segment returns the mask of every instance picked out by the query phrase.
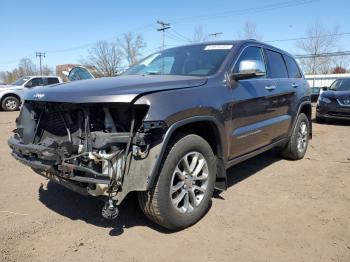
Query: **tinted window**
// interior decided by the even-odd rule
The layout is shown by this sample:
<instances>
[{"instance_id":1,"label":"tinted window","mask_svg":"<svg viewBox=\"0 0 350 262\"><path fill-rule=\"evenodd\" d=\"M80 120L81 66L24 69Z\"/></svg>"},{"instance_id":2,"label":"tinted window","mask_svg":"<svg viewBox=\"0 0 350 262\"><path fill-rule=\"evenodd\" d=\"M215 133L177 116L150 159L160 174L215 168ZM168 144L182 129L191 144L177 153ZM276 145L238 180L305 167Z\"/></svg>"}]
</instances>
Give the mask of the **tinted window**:
<instances>
[{"instance_id":1,"label":"tinted window","mask_svg":"<svg viewBox=\"0 0 350 262\"><path fill-rule=\"evenodd\" d=\"M286 63L288 71L289 77L292 78L302 78L302 75L294 59L288 56L284 56Z\"/></svg>"},{"instance_id":2,"label":"tinted window","mask_svg":"<svg viewBox=\"0 0 350 262\"><path fill-rule=\"evenodd\" d=\"M331 86L330 85L330 90L339 91L350 91L350 78L346 79L339 79L333 82Z\"/></svg>"},{"instance_id":3,"label":"tinted window","mask_svg":"<svg viewBox=\"0 0 350 262\"><path fill-rule=\"evenodd\" d=\"M42 86L44 85L43 80L42 78L33 78L33 79L29 81L29 82L25 85L29 87Z\"/></svg>"},{"instance_id":4,"label":"tinted window","mask_svg":"<svg viewBox=\"0 0 350 262\"><path fill-rule=\"evenodd\" d=\"M48 85L59 83L59 80L56 78L47 78Z\"/></svg>"},{"instance_id":5,"label":"tinted window","mask_svg":"<svg viewBox=\"0 0 350 262\"><path fill-rule=\"evenodd\" d=\"M268 62L268 74L270 78L288 78L288 75L285 63L280 53L269 50L265 50Z\"/></svg>"},{"instance_id":6,"label":"tinted window","mask_svg":"<svg viewBox=\"0 0 350 262\"><path fill-rule=\"evenodd\" d=\"M256 68L260 70L262 72L266 72L264 60L261 48L257 47L247 47L242 53L236 63L234 68L233 72L236 73L240 72L242 68L241 67L241 62L244 61L251 62L255 64Z\"/></svg>"}]
</instances>

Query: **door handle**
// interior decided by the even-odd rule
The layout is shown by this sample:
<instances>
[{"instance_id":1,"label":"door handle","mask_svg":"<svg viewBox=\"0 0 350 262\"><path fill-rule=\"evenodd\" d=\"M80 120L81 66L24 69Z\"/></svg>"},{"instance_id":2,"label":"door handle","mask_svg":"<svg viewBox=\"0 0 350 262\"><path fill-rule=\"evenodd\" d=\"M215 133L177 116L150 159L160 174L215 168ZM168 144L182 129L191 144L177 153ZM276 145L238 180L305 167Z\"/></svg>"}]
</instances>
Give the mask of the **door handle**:
<instances>
[{"instance_id":1,"label":"door handle","mask_svg":"<svg viewBox=\"0 0 350 262\"><path fill-rule=\"evenodd\" d=\"M269 85L265 86L265 89L268 90L272 90L276 89L276 86L274 85Z\"/></svg>"},{"instance_id":2,"label":"door handle","mask_svg":"<svg viewBox=\"0 0 350 262\"><path fill-rule=\"evenodd\" d=\"M293 83L292 86L293 88L297 88L299 85L295 83Z\"/></svg>"}]
</instances>

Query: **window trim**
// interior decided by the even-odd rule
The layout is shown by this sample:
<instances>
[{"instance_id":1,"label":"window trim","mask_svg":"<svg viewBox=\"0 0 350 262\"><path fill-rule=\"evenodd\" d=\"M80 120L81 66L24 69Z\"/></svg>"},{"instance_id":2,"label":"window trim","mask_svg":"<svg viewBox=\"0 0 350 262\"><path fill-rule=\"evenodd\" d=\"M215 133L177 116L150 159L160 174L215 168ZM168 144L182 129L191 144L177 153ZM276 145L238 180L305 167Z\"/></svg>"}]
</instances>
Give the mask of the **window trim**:
<instances>
[{"instance_id":1,"label":"window trim","mask_svg":"<svg viewBox=\"0 0 350 262\"><path fill-rule=\"evenodd\" d=\"M284 63L287 74L287 78L283 77L276 78L272 78L268 73L268 79L288 79L290 78L288 70L285 59L284 58L284 54L282 52L274 50L275 49L264 47L264 53L266 49L267 50L268 50L272 52L279 53L277 54L281 55L283 63ZM267 56L267 54L265 54L266 56L266 61L269 62L269 60ZM269 72L269 68L267 66L267 68Z\"/></svg>"},{"instance_id":2,"label":"window trim","mask_svg":"<svg viewBox=\"0 0 350 262\"><path fill-rule=\"evenodd\" d=\"M289 55L285 54L284 53L283 58L285 61L286 65L289 78L294 79L304 79L304 76L297 62L294 57L293 57ZM296 67L297 68L300 75L300 77L299 78L291 77L290 74L287 63L286 58L289 58L290 59L295 63Z\"/></svg>"}]
</instances>

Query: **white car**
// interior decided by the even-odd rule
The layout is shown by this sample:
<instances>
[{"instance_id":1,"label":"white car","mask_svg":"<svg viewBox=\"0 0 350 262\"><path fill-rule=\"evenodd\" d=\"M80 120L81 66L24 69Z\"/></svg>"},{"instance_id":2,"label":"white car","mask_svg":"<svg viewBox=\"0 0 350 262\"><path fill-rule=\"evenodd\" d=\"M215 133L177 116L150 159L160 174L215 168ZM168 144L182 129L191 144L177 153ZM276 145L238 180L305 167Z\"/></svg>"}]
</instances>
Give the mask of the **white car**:
<instances>
[{"instance_id":1,"label":"white car","mask_svg":"<svg viewBox=\"0 0 350 262\"><path fill-rule=\"evenodd\" d=\"M0 85L0 96L1 106L3 110L8 111L13 111L18 110L23 100L24 95L28 89L39 86L46 86L48 85L62 83L62 78L55 76L25 76L20 78L11 84L9 85Z\"/></svg>"}]
</instances>

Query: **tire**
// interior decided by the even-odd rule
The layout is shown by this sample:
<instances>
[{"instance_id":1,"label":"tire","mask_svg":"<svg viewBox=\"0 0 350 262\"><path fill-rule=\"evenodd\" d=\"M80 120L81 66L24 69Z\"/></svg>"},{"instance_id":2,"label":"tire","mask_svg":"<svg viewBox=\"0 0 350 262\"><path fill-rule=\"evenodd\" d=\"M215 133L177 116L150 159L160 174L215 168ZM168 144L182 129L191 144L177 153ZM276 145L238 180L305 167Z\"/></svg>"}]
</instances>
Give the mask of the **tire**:
<instances>
[{"instance_id":1,"label":"tire","mask_svg":"<svg viewBox=\"0 0 350 262\"><path fill-rule=\"evenodd\" d=\"M216 178L216 159L210 146L202 137L192 134L183 134L174 138L168 147L159 173L154 186L150 191L142 192L138 193L139 204L142 210L147 217L154 222L162 226L171 230L179 230L191 226L202 218L209 208ZM193 175L189 171L186 175L185 158L190 166L187 170L194 170ZM203 164L201 171L197 176L195 175L196 171ZM196 177L203 180L195 180ZM191 166L196 162L193 169ZM181 201L176 201L182 197ZM170 192L173 188L173 193Z\"/></svg>"},{"instance_id":2,"label":"tire","mask_svg":"<svg viewBox=\"0 0 350 262\"><path fill-rule=\"evenodd\" d=\"M292 134L290 139L287 145L283 148L281 152L283 157L292 160L298 160L303 158L307 150L309 140L309 136L310 124L309 120L305 114L302 113L298 115L298 116L295 127Z\"/></svg>"},{"instance_id":3,"label":"tire","mask_svg":"<svg viewBox=\"0 0 350 262\"><path fill-rule=\"evenodd\" d=\"M17 111L19 108L20 104L19 99L13 96L8 96L3 99L1 104L4 111Z\"/></svg>"}]
</instances>

